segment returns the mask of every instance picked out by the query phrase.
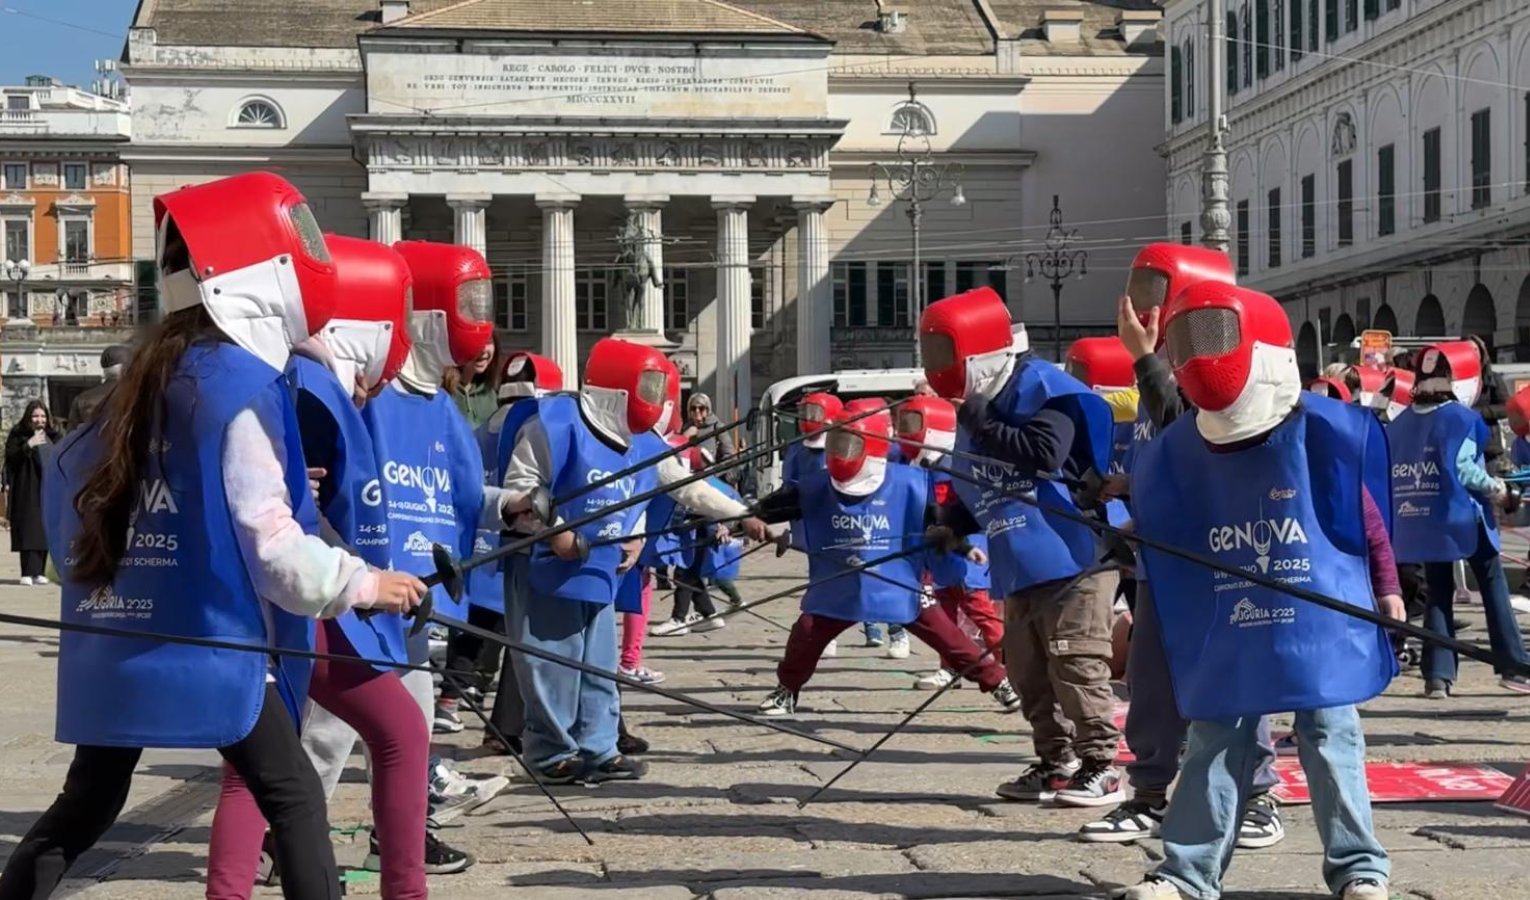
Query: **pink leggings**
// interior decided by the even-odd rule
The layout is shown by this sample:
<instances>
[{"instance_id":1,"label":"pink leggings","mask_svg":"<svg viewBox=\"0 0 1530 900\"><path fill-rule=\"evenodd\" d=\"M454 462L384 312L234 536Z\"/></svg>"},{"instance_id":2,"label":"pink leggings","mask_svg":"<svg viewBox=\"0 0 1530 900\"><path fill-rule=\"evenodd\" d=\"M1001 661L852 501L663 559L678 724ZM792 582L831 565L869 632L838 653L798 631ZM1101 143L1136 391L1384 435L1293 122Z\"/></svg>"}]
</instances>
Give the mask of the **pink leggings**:
<instances>
[{"instance_id":1,"label":"pink leggings","mask_svg":"<svg viewBox=\"0 0 1530 900\"><path fill-rule=\"evenodd\" d=\"M395 672L380 672L364 664L317 661L310 686L310 698L357 730L370 753L372 804L375 831L381 851L381 896L387 900L422 900L427 897L424 857L427 808L429 735L419 709ZM251 896L266 825L247 786L235 771L225 763L220 797L213 823L209 851L206 896L209 900L246 900ZM317 651L355 654L337 624L332 620L321 623L317 635Z\"/></svg>"},{"instance_id":2,"label":"pink leggings","mask_svg":"<svg viewBox=\"0 0 1530 900\"><path fill-rule=\"evenodd\" d=\"M620 655L620 666L625 669L636 669L641 664L644 641L646 636L654 584L652 569L644 568L641 573L643 584L641 594L641 613L624 613L622 617L622 629Z\"/></svg>"}]
</instances>

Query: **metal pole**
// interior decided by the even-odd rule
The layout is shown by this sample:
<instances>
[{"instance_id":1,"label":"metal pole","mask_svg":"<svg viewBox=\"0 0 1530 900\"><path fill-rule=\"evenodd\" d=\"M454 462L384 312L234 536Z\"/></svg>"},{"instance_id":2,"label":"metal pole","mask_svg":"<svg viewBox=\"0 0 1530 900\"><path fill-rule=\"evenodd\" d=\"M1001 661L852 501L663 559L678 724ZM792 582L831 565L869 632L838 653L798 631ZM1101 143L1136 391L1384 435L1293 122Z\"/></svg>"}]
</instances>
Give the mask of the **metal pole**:
<instances>
[{"instance_id":1,"label":"metal pole","mask_svg":"<svg viewBox=\"0 0 1530 900\"><path fill-rule=\"evenodd\" d=\"M917 334L919 318L925 305L923 282L921 268L921 250L920 243L922 219L922 205L916 197L910 204L909 213L912 228L913 258L913 289L910 293L910 301L912 308L910 314L910 325L916 334L913 343L914 368L922 368L922 354Z\"/></svg>"},{"instance_id":2,"label":"metal pole","mask_svg":"<svg viewBox=\"0 0 1530 900\"><path fill-rule=\"evenodd\" d=\"M1228 252L1231 217L1228 207L1228 177L1227 156L1223 134L1225 126L1224 102L1226 86L1226 68L1224 62L1226 52L1224 0L1207 0L1208 30L1207 77L1203 79L1208 89L1207 107L1209 140L1203 161L1203 207L1201 212L1202 242L1205 246L1224 252Z\"/></svg>"},{"instance_id":3,"label":"metal pole","mask_svg":"<svg viewBox=\"0 0 1530 900\"><path fill-rule=\"evenodd\" d=\"M1052 283L1052 290L1054 297L1054 353L1055 359L1060 365L1063 361L1063 356L1061 330L1061 309L1060 300L1062 292L1062 281L1054 279Z\"/></svg>"}]
</instances>

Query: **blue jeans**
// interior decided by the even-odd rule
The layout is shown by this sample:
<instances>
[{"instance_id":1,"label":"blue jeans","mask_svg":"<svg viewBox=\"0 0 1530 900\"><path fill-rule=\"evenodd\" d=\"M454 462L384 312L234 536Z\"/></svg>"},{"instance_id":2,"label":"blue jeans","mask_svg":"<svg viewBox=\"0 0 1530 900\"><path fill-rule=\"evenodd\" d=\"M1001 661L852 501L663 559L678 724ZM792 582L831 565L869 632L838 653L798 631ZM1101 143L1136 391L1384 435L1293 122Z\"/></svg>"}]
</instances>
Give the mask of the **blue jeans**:
<instances>
[{"instance_id":1,"label":"blue jeans","mask_svg":"<svg viewBox=\"0 0 1530 900\"><path fill-rule=\"evenodd\" d=\"M1509 599L1509 587L1499 554L1494 550L1484 534L1479 539L1477 553L1465 560L1478 582L1488 629L1491 649L1495 655L1523 664L1527 662L1524 642ZM1441 635L1455 637L1453 563L1433 562L1424 565L1429 594L1424 620L1425 627ZM1457 681L1458 659L1456 652L1425 642L1420 671L1426 680Z\"/></svg>"},{"instance_id":2,"label":"blue jeans","mask_svg":"<svg viewBox=\"0 0 1530 900\"><path fill-rule=\"evenodd\" d=\"M1253 773L1259 756L1255 738L1259 716L1235 719L1191 721L1189 729L1189 749L1181 770L1179 783L1162 826L1164 861L1155 873L1175 884L1181 892L1198 900L1214 900L1221 895L1221 879L1231 860L1244 807L1252 794ZM1310 788L1315 825L1324 848L1323 879L1335 895L1352 881L1363 876L1386 880L1390 873L1390 859L1375 837L1364 766L1365 744L1357 707L1349 706L1296 712L1295 729L1300 760Z\"/></svg>"},{"instance_id":3,"label":"blue jeans","mask_svg":"<svg viewBox=\"0 0 1530 900\"><path fill-rule=\"evenodd\" d=\"M610 679L585 674L573 668L520 653L512 653L516 675L525 704L524 750L527 763L539 768L577 757L596 766L616 757L620 703L616 683ZM514 556L509 575L518 582L507 599L507 626L511 639L557 655L613 672L618 668L619 654L614 605L589 603L535 594L527 581L528 557Z\"/></svg>"},{"instance_id":4,"label":"blue jeans","mask_svg":"<svg viewBox=\"0 0 1530 900\"><path fill-rule=\"evenodd\" d=\"M1180 715L1173 692L1172 680L1149 584L1144 581L1137 584L1130 650L1127 663L1127 682L1132 696L1123 732L1134 759L1126 765L1127 776L1135 798L1159 802L1163 800L1180 769L1180 755L1188 724ZM1256 732L1255 768L1252 783L1254 795L1266 793L1279 783L1274 768L1276 756L1268 717L1261 717Z\"/></svg>"}]
</instances>

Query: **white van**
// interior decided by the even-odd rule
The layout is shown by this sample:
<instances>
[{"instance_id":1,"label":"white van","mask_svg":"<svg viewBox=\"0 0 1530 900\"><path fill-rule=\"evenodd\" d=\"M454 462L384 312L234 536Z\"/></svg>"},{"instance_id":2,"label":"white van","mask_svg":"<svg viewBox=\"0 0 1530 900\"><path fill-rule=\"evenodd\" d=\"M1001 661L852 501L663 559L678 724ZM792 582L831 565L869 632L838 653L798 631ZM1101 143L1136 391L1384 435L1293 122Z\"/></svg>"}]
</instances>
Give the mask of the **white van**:
<instances>
[{"instance_id":1,"label":"white van","mask_svg":"<svg viewBox=\"0 0 1530 900\"><path fill-rule=\"evenodd\" d=\"M756 447L790 439L798 434L797 421L793 415L783 415L778 412L795 413L797 405L805 395L818 392L832 393L845 402L868 397L880 397L890 401L912 395L916 381L924 379L923 369L853 370L817 375L798 376L773 383L762 395L752 438ZM765 496L781 486L785 450L778 450L753 462L756 496Z\"/></svg>"}]
</instances>

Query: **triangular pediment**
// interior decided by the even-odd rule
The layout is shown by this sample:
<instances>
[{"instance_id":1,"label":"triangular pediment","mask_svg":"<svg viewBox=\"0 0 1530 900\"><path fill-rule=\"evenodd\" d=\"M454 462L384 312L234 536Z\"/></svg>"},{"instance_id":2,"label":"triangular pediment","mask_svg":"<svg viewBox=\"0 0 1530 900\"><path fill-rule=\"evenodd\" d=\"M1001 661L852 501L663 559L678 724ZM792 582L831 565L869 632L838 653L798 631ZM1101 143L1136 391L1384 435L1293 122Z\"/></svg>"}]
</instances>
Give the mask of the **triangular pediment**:
<instances>
[{"instance_id":1,"label":"triangular pediment","mask_svg":"<svg viewBox=\"0 0 1530 900\"><path fill-rule=\"evenodd\" d=\"M470 30L552 33L590 33L758 35L762 37L815 37L811 33L752 11L714 0L464 0L446 7L405 18L386 27L399 29Z\"/></svg>"}]
</instances>

